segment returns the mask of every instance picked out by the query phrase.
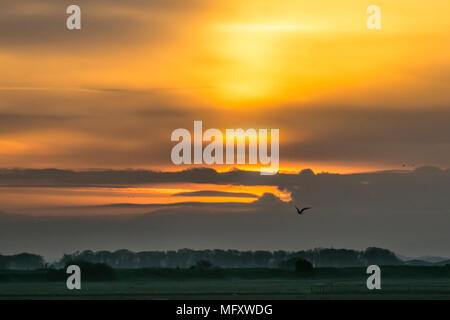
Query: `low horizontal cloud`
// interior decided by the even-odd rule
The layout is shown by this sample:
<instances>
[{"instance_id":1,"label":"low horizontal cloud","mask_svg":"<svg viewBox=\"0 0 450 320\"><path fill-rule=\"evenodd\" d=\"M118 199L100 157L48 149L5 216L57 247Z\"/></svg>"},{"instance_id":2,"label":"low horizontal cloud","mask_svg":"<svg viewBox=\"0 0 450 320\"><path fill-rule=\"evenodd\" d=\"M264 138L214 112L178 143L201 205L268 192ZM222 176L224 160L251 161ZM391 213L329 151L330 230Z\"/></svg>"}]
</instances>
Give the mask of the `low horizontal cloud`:
<instances>
[{"instance_id":1,"label":"low horizontal cloud","mask_svg":"<svg viewBox=\"0 0 450 320\"><path fill-rule=\"evenodd\" d=\"M402 254L415 255L427 254L450 255L448 226L450 222L448 195L450 188L450 171L431 167L424 167L413 171L390 171L355 174L316 174L310 170L305 170L298 174L283 174L267 177L252 172L238 171L219 173L211 169L190 170L179 172L117 171L110 170L81 172L57 170L1 170L0 178L1 185L12 187L16 185L76 186L107 185L126 186L143 183L184 182L211 184L274 185L280 189L291 193L292 202L284 202L272 194L266 194L250 203L212 203L184 202L176 204L150 204L142 205L129 203L79 208L80 216L63 216L67 209L61 208L58 216L29 216L5 214L0 215L0 251L7 253L26 251L36 252L55 257L65 252L87 249L99 250L103 249L162 250L188 247L196 249L212 248L261 249L307 249L321 246L329 247L363 248L374 245L391 249ZM313 207L305 214L299 217L293 205ZM147 214L133 214L137 209L147 210ZM116 211L120 211L121 215L107 215ZM90 214L81 215L84 210Z\"/></svg>"},{"instance_id":2,"label":"low horizontal cloud","mask_svg":"<svg viewBox=\"0 0 450 320\"><path fill-rule=\"evenodd\" d=\"M37 114L9 113L0 113L0 134L5 133L9 134L18 132L20 133L32 131L43 127L50 128L64 128L69 123L80 120L86 118L74 115L70 116L59 115L45 114Z\"/></svg>"},{"instance_id":3,"label":"low horizontal cloud","mask_svg":"<svg viewBox=\"0 0 450 320\"><path fill-rule=\"evenodd\" d=\"M87 48L111 48L111 46L121 46L135 42L145 42L149 44L153 42L161 43L173 36L174 31L171 27L176 21L174 17L181 12L185 13L200 7L203 2L194 0L180 1L167 0L163 1L158 0L146 1L137 0L127 1L95 1L81 0L76 3L82 9L82 29L75 32L69 32L66 27L66 8L73 3L56 0L47 0L31 2L26 0L4 0L0 15L0 43L3 50L18 48L49 50L57 48L61 51L80 50ZM158 14L163 14L167 19L154 18Z\"/></svg>"},{"instance_id":4,"label":"low horizontal cloud","mask_svg":"<svg viewBox=\"0 0 450 320\"><path fill-rule=\"evenodd\" d=\"M171 195L174 197L230 197L249 198L258 198L258 196L254 194L248 193L228 192L222 191L206 190L203 190L199 191L185 192L181 192Z\"/></svg>"},{"instance_id":5,"label":"low horizontal cloud","mask_svg":"<svg viewBox=\"0 0 450 320\"><path fill-rule=\"evenodd\" d=\"M337 181L354 183L364 181L382 181L387 185L391 182L405 182L406 187L410 181L419 182L423 179L433 182L445 182L450 176L450 169L444 170L434 167L422 167L414 170L369 172L365 173L344 174L322 173L316 174L308 169L303 170L298 174L282 173L272 176L262 176L257 172L240 170L236 169L228 172L219 172L210 168L195 168L186 170L170 172L146 170L84 170L80 171L55 169L0 169L0 186L7 187L79 187L102 186L114 187L164 183L195 183L199 184L236 185L256 186L261 185L280 186L280 187L296 185L312 181L331 183Z\"/></svg>"}]
</instances>

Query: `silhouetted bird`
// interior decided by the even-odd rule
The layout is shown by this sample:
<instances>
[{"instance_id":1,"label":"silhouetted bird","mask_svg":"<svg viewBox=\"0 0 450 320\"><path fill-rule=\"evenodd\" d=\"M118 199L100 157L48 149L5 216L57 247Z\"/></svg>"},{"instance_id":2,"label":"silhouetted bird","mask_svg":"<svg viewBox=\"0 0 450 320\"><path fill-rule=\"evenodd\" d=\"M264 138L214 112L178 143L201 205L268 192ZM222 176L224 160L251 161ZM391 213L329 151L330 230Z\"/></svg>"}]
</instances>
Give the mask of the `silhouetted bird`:
<instances>
[{"instance_id":1,"label":"silhouetted bird","mask_svg":"<svg viewBox=\"0 0 450 320\"><path fill-rule=\"evenodd\" d=\"M300 215L304 213L304 211L311 209L313 208L309 207L303 208L301 210L296 206L294 207L297 209L297 213Z\"/></svg>"}]
</instances>

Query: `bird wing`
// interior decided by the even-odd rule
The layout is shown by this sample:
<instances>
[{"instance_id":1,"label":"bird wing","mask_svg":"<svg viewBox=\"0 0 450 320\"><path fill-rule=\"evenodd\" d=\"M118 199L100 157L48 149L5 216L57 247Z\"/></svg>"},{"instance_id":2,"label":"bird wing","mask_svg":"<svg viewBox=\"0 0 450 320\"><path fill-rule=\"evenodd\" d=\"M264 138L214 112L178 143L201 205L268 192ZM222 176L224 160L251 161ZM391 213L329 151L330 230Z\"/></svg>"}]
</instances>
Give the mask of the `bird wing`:
<instances>
[{"instance_id":1,"label":"bird wing","mask_svg":"<svg viewBox=\"0 0 450 320\"><path fill-rule=\"evenodd\" d=\"M299 213L300 211L300 210L296 205L295 208L296 208Z\"/></svg>"},{"instance_id":2,"label":"bird wing","mask_svg":"<svg viewBox=\"0 0 450 320\"><path fill-rule=\"evenodd\" d=\"M301 210L303 212L307 210L312 209L311 207L306 207Z\"/></svg>"}]
</instances>

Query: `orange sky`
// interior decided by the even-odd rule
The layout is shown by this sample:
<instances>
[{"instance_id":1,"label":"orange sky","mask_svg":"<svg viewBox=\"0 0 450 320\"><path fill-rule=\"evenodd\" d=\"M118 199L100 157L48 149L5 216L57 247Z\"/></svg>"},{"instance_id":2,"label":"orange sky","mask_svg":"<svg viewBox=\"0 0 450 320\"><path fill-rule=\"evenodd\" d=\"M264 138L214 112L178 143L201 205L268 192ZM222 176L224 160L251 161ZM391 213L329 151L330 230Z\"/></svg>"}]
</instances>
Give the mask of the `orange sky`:
<instances>
[{"instance_id":1,"label":"orange sky","mask_svg":"<svg viewBox=\"0 0 450 320\"><path fill-rule=\"evenodd\" d=\"M319 247L386 247L400 253L449 255L448 182L450 162L450 0L390 0L75 0L81 8L82 30L67 30L67 0L0 0L0 238L0 252L67 253L85 249L166 250L180 248L233 248L247 250L295 250ZM280 174L272 176L259 175L260 165L223 165L201 170L202 164L176 166L171 162L172 131L183 127L192 133L195 120L201 120L205 129L280 129ZM368 30L366 8L376 4L381 8L381 30ZM293 205L313 207L312 214L299 217ZM151 214L136 217L132 213Z\"/></svg>"},{"instance_id":2,"label":"orange sky","mask_svg":"<svg viewBox=\"0 0 450 320\"><path fill-rule=\"evenodd\" d=\"M85 206L96 206L115 203L154 204L168 204L180 202L194 202L217 203L235 202L248 203L252 202L265 193L272 193L284 201L291 201L290 194L279 190L274 186L242 186L201 184L201 185L181 183L173 184L156 184L149 186L131 186L127 188L112 188L104 187L82 188L45 188L41 187L9 188L1 187L0 201L3 209L11 213L30 214L30 209L33 214L57 215L61 213L61 208L64 208L64 215L79 214L86 210ZM249 196L176 196L182 192L188 193L202 190L221 191L238 194L243 193ZM144 207L135 209L127 209L127 213L148 213L153 209ZM106 208L103 213L112 214L116 213L114 209ZM96 213L102 213L101 208L97 208ZM115 210L123 214L123 210Z\"/></svg>"},{"instance_id":3,"label":"orange sky","mask_svg":"<svg viewBox=\"0 0 450 320\"><path fill-rule=\"evenodd\" d=\"M170 131L180 127L192 129L193 120L203 120L207 128L279 128L281 133L281 169L292 171L310 167L317 171L349 172L400 168L405 164L412 167L428 164L445 167L450 157L448 142L439 139L448 132L443 124L433 128L435 135L424 133L433 121L448 114L450 98L450 41L450 3L445 0L437 0L424 5L422 1L376 1L382 11L382 30L367 30L365 9L373 2L356 0L328 1L250 1L157 1L144 4L139 1L81 1L82 31L68 31L65 27L65 5L53 0L35 3L8 0L1 14L0 53L0 167L119 168L177 169L170 163ZM424 114L430 118L423 124Z\"/></svg>"}]
</instances>

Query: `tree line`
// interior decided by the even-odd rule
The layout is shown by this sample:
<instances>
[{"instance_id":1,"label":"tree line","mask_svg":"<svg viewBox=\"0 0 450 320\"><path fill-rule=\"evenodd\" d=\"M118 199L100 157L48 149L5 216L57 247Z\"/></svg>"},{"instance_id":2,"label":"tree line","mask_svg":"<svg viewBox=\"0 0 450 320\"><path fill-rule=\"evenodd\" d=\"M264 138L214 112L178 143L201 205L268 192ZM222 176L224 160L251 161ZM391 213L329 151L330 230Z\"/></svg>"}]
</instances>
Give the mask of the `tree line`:
<instances>
[{"instance_id":1,"label":"tree line","mask_svg":"<svg viewBox=\"0 0 450 320\"><path fill-rule=\"evenodd\" d=\"M222 250L218 249L212 250L202 250L182 249L175 251L155 251L133 252L128 250L108 251L97 251L87 250L64 255L58 263L64 265L70 261L80 260L95 263L104 263L114 268L188 268L194 266L200 261L208 261L215 266L225 268L268 268L293 267L296 260L301 259L307 260L315 267L352 267L365 266L373 264L382 265L399 265L403 262L392 252L386 249L372 247L362 251L342 249L315 249L295 252L281 251L266 251L262 250L254 251Z\"/></svg>"},{"instance_id":2,"label":"tree line","mask_svg":"<svg viewBox=\"0 0 450 320\"><path fill-rule=\"evenodd\" d=\"M45 261L43 257L39 255L26 253L22 253L20 254L7 256L3 255L0 255L0 270L3 269L28 270L26 269L40 269L45 267L46 265Z\"/></svg>"},{"instance_id":3,"label":"tree line","mask_svg":"<svg viewBox=\"0 0 450 320\"><path fill-rule=\"evenodd\" d=\"M362 251L343 249L316 249L292 252L280 250L276 251L267 251L263 250L251 251L227 250L200 250L184 249L169 251L152 251L134 252L129 250L105 251L97 251L87 250L70 254L64 254L62 258L51 266L62 267L72 261L83 261L91 263L102 263L114 268L189 268L196 265L200 261L207 261L214 266L225 268L291 268L295 266L295 261L301 259L309 261L314 268L325 267L352 267L365 266L373 264L380 265L399 265L403 263L394 253L386 249L372 247ZM23 253L18 255L6 256L0 255L0 269L35 269L44 268L48 266L42 256L28 253Z\"/></svg>"}]
</instances>

